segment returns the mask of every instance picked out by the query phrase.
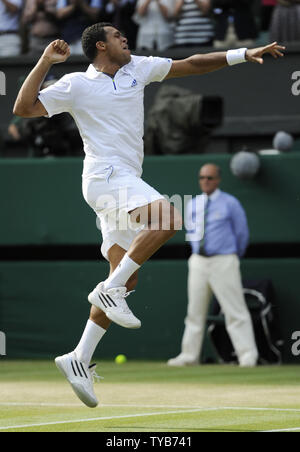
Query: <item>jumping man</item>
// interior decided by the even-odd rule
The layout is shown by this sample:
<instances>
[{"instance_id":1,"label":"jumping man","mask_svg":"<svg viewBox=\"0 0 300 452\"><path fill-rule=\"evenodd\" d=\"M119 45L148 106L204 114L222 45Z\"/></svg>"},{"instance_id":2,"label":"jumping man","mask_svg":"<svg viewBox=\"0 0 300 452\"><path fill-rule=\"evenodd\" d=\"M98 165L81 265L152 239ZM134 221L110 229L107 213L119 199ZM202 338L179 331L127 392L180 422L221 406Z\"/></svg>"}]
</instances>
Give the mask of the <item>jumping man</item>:
<instances>
[{"instance_id":1,"label":"jumping man","mask_svg":"<svg viewBox=\"0 0 300 452\"><path fill-rule=\"evenodd\" d=\"M90 407L98 406L98 401L93 388L91 359L98 344L112 321L125 328L139 328L141 323L130 310L125 299L137 284L138 269L183 226L181 215L161 194L141 179L143 158L144 110L143 102L144 90L150 82L160 82L170 78L204 74L246 61L262 64L264 54L270 53L274 58L282 57L284 48L276 43L256 49L242 49L194 55L182 60L173 61L167 58L132 56L125 37L109 23L98 23L86 29L82 37L82 45L85 54L91 63L86 72L71 73L64 76L58 82L44 90L39 89L52 65L65 62L71 56L68 44L61 40L56 40L49 45L21 88L15 103L14 114L23 117L51 116L68 111L77 123L84 145L85 157L83 175L83 197L96 213L100 220L103 239L102 252L110 264L110 273L107 279L96 286L87 299L92 304L90 316L80 342L74 351L55 360L57 366L66 378L81 401ZM133 227L119 227L125 216ZM126 189L126 196L120 196L120 192Z\"/></svg>"}]
</instances>

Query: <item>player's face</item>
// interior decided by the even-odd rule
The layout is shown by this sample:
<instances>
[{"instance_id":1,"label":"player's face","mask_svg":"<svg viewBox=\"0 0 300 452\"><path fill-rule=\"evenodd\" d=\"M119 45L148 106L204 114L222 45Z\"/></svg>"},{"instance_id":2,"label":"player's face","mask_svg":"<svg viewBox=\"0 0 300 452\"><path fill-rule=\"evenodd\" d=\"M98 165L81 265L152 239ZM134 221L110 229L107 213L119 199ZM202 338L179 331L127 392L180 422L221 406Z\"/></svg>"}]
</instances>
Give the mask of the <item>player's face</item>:
<instances>
[{"instance_id":1,"label":"player's face","mask_svg":"<svg viewBox=\"0 0 300 452\"><path fill-rule=\"evenodd\" d=\"M199 173L199 184L202 191L202 192L207 194L208 195L212 194L218 187L220 183L220 178L218 173L218 169L213 165L206 165L201 168L201 169Z\"/></svg>"},{"instance_id":2,"label":"player's face","mask_svg":"<svg viewBox=\"0 0 300 452\"><path fill-rule=\"evenodd\" d=\"M107 40L105 44L107 53L112 62L116 63L122 66L129 63L131 60L131 53L128 47L128 43L127 38L122 35L120 31L113 27L105 27L106 35Z\"/></svg>"}]
</instances>

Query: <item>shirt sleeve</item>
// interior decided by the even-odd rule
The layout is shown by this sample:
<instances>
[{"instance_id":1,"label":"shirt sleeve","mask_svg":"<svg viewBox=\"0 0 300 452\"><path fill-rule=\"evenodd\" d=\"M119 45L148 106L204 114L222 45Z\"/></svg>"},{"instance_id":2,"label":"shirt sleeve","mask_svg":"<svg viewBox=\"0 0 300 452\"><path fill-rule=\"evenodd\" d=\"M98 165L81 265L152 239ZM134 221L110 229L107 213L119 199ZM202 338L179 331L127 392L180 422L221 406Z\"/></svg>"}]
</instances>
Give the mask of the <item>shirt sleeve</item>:
<instances>
[{"instance_id":1,"label":"shirt sleeve","mask_svg":"<svg viewBox=\"0 0 300 452\"><path fill-rule=\"evenodd\" d=\"M66 112L70 112L72 107L71 90L71 81L67 74L66 76L62 77L59 81L45 89L40 92L38 98L44 106L48 114L49 119L54 115Z\"/></svg>"},{"instance_id":2,"label":"shirt sleeve","mask_svg":"<svg viewBox=\"0 0 300 452\"><path fill-rule=\"evenodd\" d=\"M249 242L249 231L246 214L243 208L238 200L235 198L231 206L231 216L233 231L235 235L236 239L237 249L239 257L241 257L244 255Z\"/></svg>"},{"instance_id":3,"label":"shirt sleeve","mask_svg":"<svg viewBox=\"0 0 300 452\"><path fill-rule=\"evenodd\" d=\"M145 57L140 60L138 64L138 69L142 77L146 86L152 82L159 82L163 81L168 74L171 68L173 60L168 58L155 57L151 56L149 57Z\"/></svg>"}]
</instances>

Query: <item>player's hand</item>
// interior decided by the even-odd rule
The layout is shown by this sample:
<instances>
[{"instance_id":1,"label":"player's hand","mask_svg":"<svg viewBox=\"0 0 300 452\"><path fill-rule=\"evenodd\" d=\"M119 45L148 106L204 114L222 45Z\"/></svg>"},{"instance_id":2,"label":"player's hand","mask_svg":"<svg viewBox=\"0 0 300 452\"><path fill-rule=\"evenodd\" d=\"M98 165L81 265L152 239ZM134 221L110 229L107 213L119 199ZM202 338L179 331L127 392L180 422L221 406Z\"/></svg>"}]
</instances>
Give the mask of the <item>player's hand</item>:
<instances>
[{"instance_id":1,"label":"player's hand","mask_svg":"<svg viewBox=\"0 0 300 452\"><path fill-rule=\"evenodd\" d=\"M70 50L69 46L65 41L61 40L57 40L48 45L43 54L43 58L45 58L52 64L56 64L65 62L69 57L70 55Z\"/></svg>"},{"instance_id":2,"label":"player's hand","mask_svg":"<svg viewBox=\"0 0 300 452\"><path fill-rule=\"evenodd\" d=\"M276 41L273 43L266 46L253 49L248 49L246 53L246 57L247 61L260 64L263 64L264 60L263 59L263 55L269 53L267 54L271 54L274 58L283 57L285 56L282 52L286 49L284 48L286 47L278 45Z\"/></svg>"}]
</instances>

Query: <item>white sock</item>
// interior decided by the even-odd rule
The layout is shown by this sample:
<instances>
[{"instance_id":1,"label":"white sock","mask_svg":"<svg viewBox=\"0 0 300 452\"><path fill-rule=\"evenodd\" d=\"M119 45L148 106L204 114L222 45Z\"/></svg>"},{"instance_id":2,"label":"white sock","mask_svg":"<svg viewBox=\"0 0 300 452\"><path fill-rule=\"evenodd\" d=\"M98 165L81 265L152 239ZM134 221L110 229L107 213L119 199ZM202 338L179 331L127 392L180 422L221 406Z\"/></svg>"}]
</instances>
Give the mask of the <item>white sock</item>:
<instances>
[{"instance_id":1,"label":"white sock","mask_svg":"<svg viewBox=\"0 0 300 452\"><path fill-rule=\"evenodd\" d=\"M124 287L129 279L141 266L136 263L129 257L127 253L126 253L118 266L110 276L104 282L104 288L107 290L111 288Z\"/></svg>"},{"instance_id":2,"label":"white sock","mask_svg":"<svg viewBox=\"0 0 300 452\"><path fill-rule=\"evenodd\" d=\"M78 345L75 350L74 350L79 360L83 362L88 366L89 366L93 355L98 344L102 338L106 331L106 330L99 326L91 320L88 320L84 331L81 339Z\"/></svg>"}]
</instances>

